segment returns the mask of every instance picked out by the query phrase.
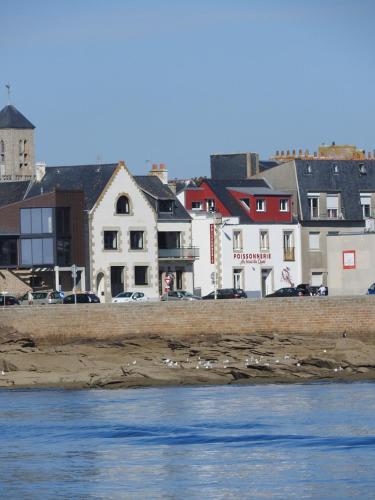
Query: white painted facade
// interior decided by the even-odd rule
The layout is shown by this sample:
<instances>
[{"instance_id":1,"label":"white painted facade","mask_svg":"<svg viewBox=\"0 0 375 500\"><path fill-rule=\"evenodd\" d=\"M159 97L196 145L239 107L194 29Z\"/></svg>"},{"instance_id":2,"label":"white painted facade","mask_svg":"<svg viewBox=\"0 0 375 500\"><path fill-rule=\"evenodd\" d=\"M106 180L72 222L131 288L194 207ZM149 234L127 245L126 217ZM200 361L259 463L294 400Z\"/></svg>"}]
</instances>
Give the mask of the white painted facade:
<instances>
[{"instance_id":1,"label":"white painted facade","mask_svg":"<svg viewBox=\"0 0 375 500\"><path fill-rule=\"evenodd\" d=\"M128 291L139 291L145 293L148 298L155 298L159 297L158 271L157 215L130 173L123 164L119 164L110 181L89 214L90 226L90 270L92 287L103 302L110 302L114 293L112 278L116 277L118 288ZM130 231L143 231L143 249L130 249ZM105 231L112 231L117 233L116 249L104 249L104 243ZM117 200L122 196L126 196L129 201L129 213L125 214L116 213ZM147 267L146 284L136 284L135 276L136 266Z\"/></svg>"},{"instance_id":2,"label":"white painted facade","mask_svg":"<svg viewBox=\"0 0 375 500\"><path fill-rule=\"evenodd\" d=\"M203 296L214 290L215 276L217 276L217 288L241 288L245 290L249 298L262 296L272 292L282 287L295 286L301 282L301 247L300 226L296 224L238 224L238 217L224 217L220 219L215 219L215 214L193 212L189 213L193 218L192 226L193 240L193 245L200 247L200 258L194 263L194 290Z\"/></svg>"}]
</instances>

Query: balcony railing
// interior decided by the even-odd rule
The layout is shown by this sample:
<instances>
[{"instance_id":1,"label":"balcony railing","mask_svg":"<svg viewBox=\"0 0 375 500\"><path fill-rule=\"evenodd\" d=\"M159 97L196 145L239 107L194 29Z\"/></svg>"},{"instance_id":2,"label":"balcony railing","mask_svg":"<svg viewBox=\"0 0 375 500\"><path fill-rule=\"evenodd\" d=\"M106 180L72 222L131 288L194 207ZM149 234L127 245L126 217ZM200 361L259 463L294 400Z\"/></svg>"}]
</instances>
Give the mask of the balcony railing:
<instances>
[{"instance_id":1,"label":"balcony railing","mask_svg":"<svg viewBox=\"0 0 375 500\"><path fill-rule=\"evenodd\" d=\"M284 248L284 261L295 261L295 248L293 247L291 248Z\"/></svg>"},{"instance_id":2,"label":"balcony railing","mask_svg":"<svg viewBox=\"0 0 375 500\"><path fill-rule=\"evenodd\" d=\"M158 253L159 259L168 259L189 260L194 260L199 258L199 248L195 247L185 247L181 248L159 248Z\"/></svg>"}]
</instances>

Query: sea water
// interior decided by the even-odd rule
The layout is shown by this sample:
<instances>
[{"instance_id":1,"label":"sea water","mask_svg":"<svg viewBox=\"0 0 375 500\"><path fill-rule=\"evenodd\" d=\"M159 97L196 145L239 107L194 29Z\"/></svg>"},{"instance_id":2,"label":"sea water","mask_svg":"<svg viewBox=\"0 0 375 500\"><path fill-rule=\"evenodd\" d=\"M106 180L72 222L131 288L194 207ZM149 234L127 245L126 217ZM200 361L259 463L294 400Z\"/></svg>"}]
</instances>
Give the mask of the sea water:
<instances>
[{"instance_id":1,"label":"sea water","mask_svg":"<svg viewBox=\"0 0 375 500\"><path fill-rule=\"evenodd\" d=\"M0 390L0 488L2 498L13 499L233 499L375 498L375 383L316 384L283 385L219 386L118 390Z\"/></svg>"}]
</instances>

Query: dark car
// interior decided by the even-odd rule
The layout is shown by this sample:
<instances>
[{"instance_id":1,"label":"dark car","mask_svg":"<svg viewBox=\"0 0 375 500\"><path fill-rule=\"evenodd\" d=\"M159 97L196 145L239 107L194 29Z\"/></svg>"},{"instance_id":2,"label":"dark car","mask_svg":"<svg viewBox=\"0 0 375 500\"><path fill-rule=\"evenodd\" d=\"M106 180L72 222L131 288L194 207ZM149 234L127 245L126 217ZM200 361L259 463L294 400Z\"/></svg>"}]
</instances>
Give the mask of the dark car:
<instances>
[{"instance_id":1,"label":"dark car","mask_svg":"<svg viewBox=\"0 0 375 500\"><path fill-rule=\"evenodd\" d=\"M224 289L218 289L216 292L216 298L219 299L235 299L246 298L247 296L245 292L241 289L230 288L226 288ZM209 294L201 298L205 300L215 299L215 293L214 291Z\"/></svg>"},{"instance_id":2,"label":"dark car","mask_svg":"<svg viewBox=\"0 0 375 500\"><path fill-rule=\"evenodd\" d=\"M63 300L63 304L87 303L100 303L100 299L95 294L91 293L76 293L78 294L73 294L66 296Z\"/></svg>"},{"instance_id":3,"label":"dark car","mask_svg":"<svg viewBox=\"0 0 375 500\"><path fill-rule=\"evenodd\" d=\"M288 287L284 288L281 288L272 293L265 296L266 298L273 297L293 297L308 296L311 294L306 290L301 288L295 287Z\"/></svg>"},{"instance_id":4,"label":"dark car","mask_svg":"<svg viewBox=\"0 0 375 500\"><path fill-rule=\"evenodd\" d=\"M306 295L315 296L319 294L319 286L317 286L306 284L299 284L296 289L300 289L304 290L308 292Z\"/></svg>"},{"instance_id":5,"label":"dark car","mask_svg":"<svg viewBox=\"0 0 375 500\"><path fill-rule=\"evenodd\" d=\"M4 299L5 301L5 306L14 305L19 305L19 303L18 299L13 296L5 295L0 295L0 307L3 306L4 306Z\"/></svg>"}]
</instances>

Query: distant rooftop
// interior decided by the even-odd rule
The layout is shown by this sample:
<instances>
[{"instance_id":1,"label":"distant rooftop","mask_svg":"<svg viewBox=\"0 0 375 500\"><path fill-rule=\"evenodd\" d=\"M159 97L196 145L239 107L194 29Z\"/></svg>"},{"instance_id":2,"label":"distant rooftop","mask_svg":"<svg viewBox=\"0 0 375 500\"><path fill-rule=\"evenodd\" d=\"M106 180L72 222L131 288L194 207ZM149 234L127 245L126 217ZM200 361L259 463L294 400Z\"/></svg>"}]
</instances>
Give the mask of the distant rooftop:
<instances>
[{"instance_id":1,"label":"distant rooftop","mask_svg":"<svg viewBox=\"0 0 375 500\"><path fill-rule=\"evenodd\" d=\"M310 153L308 149L304 151L300 148L297 153L297 149L289 150L277 150L274 156L271 157L272 160L281 161L285 162L285 161L297 159L306 160L356 160L375 159L375 150L372 152L359 149L354 145L336 145L334 141L329 145L323 144L319 147L317 152Z\"/></svg>"}]
</instances>

